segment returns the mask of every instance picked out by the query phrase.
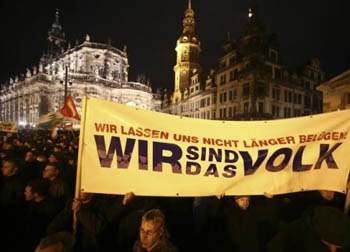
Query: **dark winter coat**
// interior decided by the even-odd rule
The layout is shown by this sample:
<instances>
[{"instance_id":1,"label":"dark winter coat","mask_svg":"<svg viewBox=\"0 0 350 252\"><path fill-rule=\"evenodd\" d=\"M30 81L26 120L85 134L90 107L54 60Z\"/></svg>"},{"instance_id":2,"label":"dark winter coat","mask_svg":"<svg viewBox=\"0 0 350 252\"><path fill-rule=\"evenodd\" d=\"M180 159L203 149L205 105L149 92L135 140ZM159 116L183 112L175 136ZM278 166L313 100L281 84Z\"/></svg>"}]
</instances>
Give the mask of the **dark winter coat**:
<instances>
[{"instance_id":1,"label":"dark winter coat","mask_svg":"<svg viewBox=\"0 0 350 252\"><path fill-rule=\"evenodd\" d=\"M268 244L267 251L270 252L292 252L296 251L301 252L329 252L329 250L322 241L323 240L338 245L344 246L344 248L337 251L341 252L350 251L349 243L350 241L349 237L350 231L350 220L340 211L331 207L315 207L317 208L308 209L303 216L289 225L283 230Z\"/></svg>"}]
</instances>

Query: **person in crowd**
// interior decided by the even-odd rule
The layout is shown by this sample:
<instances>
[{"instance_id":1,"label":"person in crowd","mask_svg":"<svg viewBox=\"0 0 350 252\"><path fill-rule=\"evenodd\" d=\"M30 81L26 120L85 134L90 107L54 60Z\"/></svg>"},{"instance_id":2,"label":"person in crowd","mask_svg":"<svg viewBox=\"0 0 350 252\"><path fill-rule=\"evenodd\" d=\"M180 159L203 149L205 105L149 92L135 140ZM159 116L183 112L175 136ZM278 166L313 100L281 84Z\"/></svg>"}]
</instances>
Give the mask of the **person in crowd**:
<instances>
[{"instance_id":1,"label":"person in crowd","mask_svg":"<svg viewBox=\"0 0 350 252\"><path fill-rule=\"evenodd\" d=\"M201 250L205 249L206 245L203 241L202 243L202 238L205 237L209 230L209 214L211 197L195 197L193 201L193 222L194 226L193 229L193 238L195 242L199 245Z\"/></svg>"},{"instance_id":2,"label":"person in crowd","mask_svg":"<svg viewBox=\"0 0 350 252\"><path fill-rule=\"evenodd\" d=\"M59 131L56 139L51 139L51 132L24 130L15 135L10 135L0 138L2 172L0 176L0 204L2 229L6 231L3 237L3 247L11 246L11 251L33 251L39 240L44 237L43 228L49 236L44 238L36 248L38 252L53 251L62 252L66 250L64 243L56 242L62 238L55 238L56 232L67 231L69 237L73 231L73 216L75 211L77 220L75 251L85 252L124 251L199 251L269 251L321 251L341 252L348 251L348 245L343 235L348 232L345 226L337 223L339 230L327 223L340 221L343 217L329 217L333 214L329 212L322 214L317 210L321 205L344 210L344 199L340 194L329 191L299 192L268 197L260 196L247 196L225 197L219 200L214 197L195 198L187 197L152 197L136 196L131 192L124 195L111 195L82 193L79 200L71 200L75 182L78 141L70 132ZM35 162L42 172L40 182L32 169ZM160 209L158 213L145 217L151 209ZM17 242L19 237L23 237L21 243ZM172 244L176 244L177 249Z\"/></svg>"},{"instance_id":3,"label":"person in crowd","mask_svg":"<svg viewBox=\"0 0 350 252\"><path fill-rule=\"evenodd\" d=\"M73 252L74 250L75 243L76 241L74 235L68 232L58 232L53 234L52 234L45 237L41 239L40 243L36 246L35 252Z\"/></svg>"},{"instance_id":4,"label":"person in crowd","mask_svg":"<svg viewBox=\"0 0 350 252\"><path fill-rule=\"evenodd\" d=\"M116 231L117 240L117 244L118 250L123 251L131 251L134 242L137 238L138 234L138 229L140 225L143 214L150 209L154 208L158 205L155 199L151 197L147 197L135 196L134 192L129 192L123 196L121 201L117 201L114 205L109 211L113 210L120 214L114 216L114 218L112 218L110 213L108 219L115 219L114 221L118 227Z\"/></svg>"},{"instance_id":5,"label":"person in crowd","mask_svg":"<svg viewBox=\"0 0 350 252\"><path fill-rule=\"evenodd\" d=\"M1 169L2 175L0 179L0 220L1 226L4 231L2 237L4 246L9 245L16 251L16 249L19 244L15 242L16 238L17 228L21 226L22 222L22 209L24 202L24 194L23 196L24 186L18 172L19 170L18 161L14 159L8 159L3 162L3 165Z\"/></svg>"},{"instance_id":6,"label":"person in crowd","mask_svg":"<svg viewBox=\"0 0 350 252\"><path fill-rule=\"evenodd\" d=\"M326 190L319 190L315 191L305 192L305 196L306 194L304 205L305 203L305 209L309 208L313 208L319 206L328 206L336 208L340 210L344 208L345 200L345 195L332 191Z\"/></svg>"},{"instance_id":7,"label":"person in crowd","mask_svg":"<svg viewBox=\"0 0 350 252\"><path fill-rule=\"evenodd\" d=\"M47 158L44 154L40 153L38 153L36 160L41 171L43 171L47 163Z\"/></svg>"},{"instance_id":8,"label":"person in crowd","mask_svg":"<svg viewBox=\"0 0 350 252\"><path fill-rule=\"evenodd\" d=\"M156 204L160 206L156 207L161 209L166 217L167 223L168 234L170 235L171 239L181 251L188 249L189 245L192 246L193 240L194 229L193 208L193 197L158 197Z\"/></svg>"},{"instance_id":9,"label":"person in crowd","mask_svg":"<svg viewBox=\"0 0 350 252\"><path fill-rule=\"evenodd\" d=\"M291 251L306 252L337 252L339 251L346 252L350 251L350 241L349 237L350 231L350 221L343 212L335 208L326 206L319 206L321 207L310 208L306 210L302 217L291 223L283 230L275 236L267 246L267 252L287 252Z\"/></svg>"},{"instance_id":10,"label":"person in crowd","mask_svg":"<svg viewBox=\"0 0 350 252\"><path fill-rule=\"evenodd\" d=\"M232 197L226 197L222 199L222 203L218 210L216 217L212 223L211 232L212 239L210 245L211 251L226 251L249 252L255 252L259 250L260 244L258 230L258 220L253 210L254 206L251 206L251 196L234 196Z\"/></svg>"},{"instance_id":11,"label":"person in crowd","mask_svg":"<svg viewBox=\"0 0 350 252\"><path fill-rule=\"evenodd\" d=\"M138 235L138 229L140 225L142 216L145 212L155 206L153 199L148 197L136 197L133 192L129 192L124 195L103 195L102 198L105 203L101 203L105 206L104 216L106 217L107 223L106 228L100 236L101 251L107 251L113 248L117 248L116 251L131 251L134 243Z\"/></svg>"},{"instance_id":12,"label":"person in crowd","mask_svg":"<svg viewBox=\"0 0 350 252\"><path fill-rule=\"evenodd\" d=\"M104 212L105 207L101 202L100 197L97 195L89 193L81 192L80 198L68 202L66 206L52 221L47 228L47 233L50 234L61 231L73 232L73 216L75 211L77 222L76 231L77 247L77 251L82 252L94 252L99 251L99 236L106 227L106 220Z\"/></svg>"},{"instance_id":13,"label":"person in crowd","mask_svg":"<svg viewBox=\"0 0 350 252\"><path fill-rule=\"evenodd\" d=\"M21 176L24 182L26 183L30 181L40 177L42 173L42 171L36 159L37 158L35 152L31 150L30 150L28 151L27 151L24 157L24 161L23 168L21 171Z\"/></svg>"},{"instance_id":14,"label":"person in crowd","mask_svg":"<svg viewBox=\"0 0 350 252\"><path fill-rule=\"evenodd\" d=\"M58 150L57 149L56 150L57 146L55 146L53 152L49 155L48 160L51 163L58 163L63 164L64 162L64 156L62 152L60 146Z\"/></svg>"},{"instance_id":15,"label":"person in crowd","mask_svg":"<svg viewBox=\"0 0 350 252\"><path fill-rule=\"evenodd\" d=\"M64 169L62 171L62 178L69 184L71 188L75 188L76 177L77 167L77 159L75 155L71 154L67 154L65 155L66 159L66 165L64 165Z\"/></svg>"},{"instance_id":16,"label":"person in crowd","mask_svg":"<svg viewBox=\"0 0 350 252\"><path fill-rule=\"evenodd\" d=\"M14 145L7 141L5 141L2 146L2 149L0 153L0 156L2 163L7 159L11 159L15 158L15 156Z\"/></svg>"},{"instance_id":17,"label":"person in crowd","mask_svg":"<svg viewBox=\"0 0 350 252\"><path fill-rule=\"evenodd\" d=\"M60 152L58 153L62 153L62 149L61 145L57 144L53 147L53 152L55 153Z\"/></svg>"},{"instance_id":18,"label":"person in crowd","mask_svg":"<svg viewBox=\"0 0 350 252\"><path fill-rule=\"evenodd\" d=\"M60 168L58 163L57 162L55 163L48 163L45 168L43 172L43 178L48 180L50 182L49 193L50 197L57 200L57 204L62 208L63 208L67 200L71 198L71 188L70 188L68 183L60 176Z\"/></svg>"},{"instance_id":19,"label":"person in crowd","mask_svg":"<svg viewBox=\"0 0 350 252\"><path fill-rule=\"evenodd\" d=\"M142 221L139 230L139 239L135 243L133 247L133 252L174 252L178 251L176 247L171 243L167 237L167 233L165 225L165 217L163 213L158 209L151 209L145 213L142 217Z\"/></svg>"},{"instance_id":20,"label":"person in crowd","mask_svg":"<svg viewBox=\"0 0 350 252\"><path fill-rule=\"evenodd\" d=\"M24 233L24 251L32 251L46 232L46 228L49 223L58 212L57 205L48 196L49 181L40 178L35 180L31 181L26 185L24 193L27 204L25 206L23 231Z\"/></svg>"}]
</instances>

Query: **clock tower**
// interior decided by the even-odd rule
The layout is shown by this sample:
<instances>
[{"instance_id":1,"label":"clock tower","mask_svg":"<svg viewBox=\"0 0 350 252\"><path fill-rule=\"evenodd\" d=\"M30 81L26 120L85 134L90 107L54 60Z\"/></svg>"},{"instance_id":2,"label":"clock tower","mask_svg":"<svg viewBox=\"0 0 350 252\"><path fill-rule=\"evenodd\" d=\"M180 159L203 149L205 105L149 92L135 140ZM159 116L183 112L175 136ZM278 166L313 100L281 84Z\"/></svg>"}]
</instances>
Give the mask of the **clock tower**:
<instances>
[{"instance_id":1,"label":"clock tower","mask_svg":"<svg viewBox=\"0 0 350 252\"><path fill-rule=\"evenodd\" d=\"M191 0L189 0L188 4L188 8L185 12L185 17L183 20L183 31L181 37L177 40L176 51L177 55L176 64L174 68L175 76L175 88L173 98L173 104L182 101L182 96L185 90L189 88L192 74L201 71L201 67L199 63L199 58L201 50L200 46L200 42L198 37L195 33L195 25L194 12L191 7Z\"/></svg>"}]
</instances>

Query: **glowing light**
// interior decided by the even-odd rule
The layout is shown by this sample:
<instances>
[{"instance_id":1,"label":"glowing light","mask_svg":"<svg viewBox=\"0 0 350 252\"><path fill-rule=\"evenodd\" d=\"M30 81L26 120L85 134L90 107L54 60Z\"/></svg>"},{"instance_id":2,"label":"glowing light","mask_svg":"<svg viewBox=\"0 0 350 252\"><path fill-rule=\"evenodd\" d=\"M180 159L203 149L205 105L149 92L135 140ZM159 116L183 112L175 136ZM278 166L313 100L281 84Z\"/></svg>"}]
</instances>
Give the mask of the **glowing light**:
<instances>
[{"instance_id":1,"label":"glowing light","mask_svg":"<svg viewBox=\"0 0 350 252\"><path fill-rule=\"evenodd\" d=\"M253 15L252 9L250 7L248 16L250 19Z\"/></svg>"}]
</instances>

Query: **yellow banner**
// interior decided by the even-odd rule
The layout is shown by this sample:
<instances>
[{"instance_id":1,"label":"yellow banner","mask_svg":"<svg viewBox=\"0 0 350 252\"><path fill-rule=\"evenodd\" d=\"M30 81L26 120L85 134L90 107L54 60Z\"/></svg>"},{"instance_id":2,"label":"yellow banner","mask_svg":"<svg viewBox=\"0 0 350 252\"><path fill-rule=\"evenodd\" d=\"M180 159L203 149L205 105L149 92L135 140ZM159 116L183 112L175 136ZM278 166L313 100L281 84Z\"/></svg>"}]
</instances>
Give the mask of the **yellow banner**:
<instances>
[{"instance_id":1,"label":"yellow banner","mask_svg":"<svg viewBox=\"0 0 350 252\"><path fill-rule=\"evenodd\" d=\"M0 123L0 131L2 132L6 132L17 133L18 131L18 127L16 122L2 122L4 123Z\"/></svg>"},{"instance_id":2,"label":"yellow banner","mask_svg":"<svg viewBox=\"0 0 350 252\"><path fill-rule=\"evenodd\" d=\"M194 119L138 109L95 98L87 98L81 124L81 142L79 152L81 175L81 189L88 192L115 194L124 194L132 190L136 195L171 196L206 196L223 194L230 195L260 195L265 193L276 194L320 189L345 192L346 184L349 173L350 161L349 155L350 145L349 138L350 110L312 116L280 120L262 121L219 121Z\"/></svg>"}]
</instances>

